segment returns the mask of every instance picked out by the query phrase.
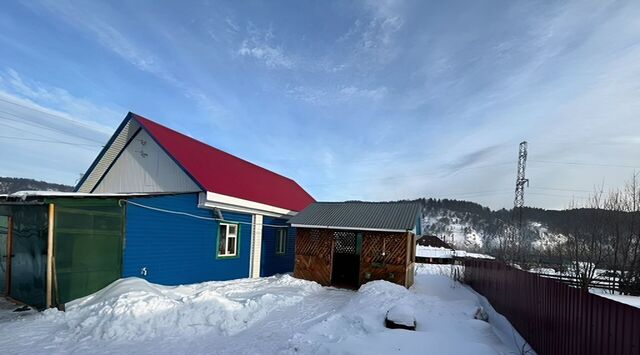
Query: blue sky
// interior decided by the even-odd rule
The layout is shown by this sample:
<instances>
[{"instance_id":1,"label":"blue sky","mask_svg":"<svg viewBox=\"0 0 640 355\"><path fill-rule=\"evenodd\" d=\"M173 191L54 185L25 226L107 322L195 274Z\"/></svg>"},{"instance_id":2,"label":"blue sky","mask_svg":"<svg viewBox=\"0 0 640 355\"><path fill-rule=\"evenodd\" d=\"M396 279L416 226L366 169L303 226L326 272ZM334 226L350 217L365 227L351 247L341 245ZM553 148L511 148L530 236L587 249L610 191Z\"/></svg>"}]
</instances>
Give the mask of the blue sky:
<instances>
[{"instance_id":1,"label":"blue sky","mask_svg":"<svg viewBox=\"0 0 640 355\"><path fill-rule=\"evenodd\" d=\"M597 1L553 2L509 1L358 1L354 2L304 1L193 2L145 1L27 1L5 3L0 18L0 176L19 176L71 184L84 172L128 110L136 112L217 147L297 180L318 200L379 200L422 197L449 197L476 201L497 208L512 206L518 142L529 141L527 205L552 208L566 207L572 199L581 200L594 186L617 187L640 166L640 2Z\"/></svg>"}]
</instances>

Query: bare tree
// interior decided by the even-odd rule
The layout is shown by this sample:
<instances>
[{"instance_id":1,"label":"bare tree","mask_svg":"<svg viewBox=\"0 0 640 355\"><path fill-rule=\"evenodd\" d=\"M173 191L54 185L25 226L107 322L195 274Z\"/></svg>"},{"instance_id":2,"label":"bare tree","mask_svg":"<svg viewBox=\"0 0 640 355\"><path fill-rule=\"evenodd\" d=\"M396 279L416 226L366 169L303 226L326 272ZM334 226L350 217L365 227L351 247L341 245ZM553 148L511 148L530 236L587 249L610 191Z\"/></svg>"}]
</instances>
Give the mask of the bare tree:
<instances>
[{"instance_id":1,"label":"bare tree","mask_svg":"<svg viewBox=\"0 0 640 355\"><path fill-rule=\"evenodd\" d=\"M566 253L571 261L571 272L579 282L580 286L583 290L588 290L588 288L597 275L596 270L600 268L606 261L608 253L608 243L605 237L605 228L606 214L604 209L603 196L603 188L595 190L594 194L588 199L583 208L584 213L580 215L580 220L571 219L566 222L564 232L567 237L567 241L565 245Z\"/></svg>"}]
</instances>

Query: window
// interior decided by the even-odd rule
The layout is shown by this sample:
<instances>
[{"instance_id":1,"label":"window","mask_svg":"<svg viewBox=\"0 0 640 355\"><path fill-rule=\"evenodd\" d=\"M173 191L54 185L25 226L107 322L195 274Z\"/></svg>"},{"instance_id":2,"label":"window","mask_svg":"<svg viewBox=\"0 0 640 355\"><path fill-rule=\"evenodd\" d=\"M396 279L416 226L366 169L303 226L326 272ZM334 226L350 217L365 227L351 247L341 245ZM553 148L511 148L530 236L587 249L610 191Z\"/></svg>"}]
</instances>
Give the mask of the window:
<instances>
[{"instance_id":1,"label":"window","mask_svg":"<svg viewBox=\"0 0 640 355\"><path fill-rule=\"evenodd\" d=\"M232 224L224 224L222 222L219 226L218 237L218 246L217 257L234 257L238 255L237 246L238 248L238 225Z\"/></svg>"},{"instance_id":2,"label":"window","mask_svg":"<svg viewBox=\"0 0 640 355\"><path fill-rule=\"evenodd\" d=\"M286 228L282 228L278 230L278 231L276 243L276 254L284 254L286 253L286 249L287 239L288 232Z\"/></svg>"}]
</instances>

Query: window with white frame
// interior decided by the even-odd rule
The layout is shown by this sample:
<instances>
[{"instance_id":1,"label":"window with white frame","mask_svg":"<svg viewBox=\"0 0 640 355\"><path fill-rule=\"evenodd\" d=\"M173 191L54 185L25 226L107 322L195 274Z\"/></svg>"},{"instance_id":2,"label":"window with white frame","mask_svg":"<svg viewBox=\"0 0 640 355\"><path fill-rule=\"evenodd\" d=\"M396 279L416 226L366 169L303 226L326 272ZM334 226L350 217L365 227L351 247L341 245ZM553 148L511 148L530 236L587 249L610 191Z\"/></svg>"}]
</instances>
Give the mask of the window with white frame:
<instances>
[{"instance_id":1,"label":"window with white frame","mask_svg":"<svg viewBox=\"0 0 640 355\"><path fill-rule=\"evenodd\" d=\"M276 254L284 254L286 253L286 249L287 239L288 232L286 228L282 228L278 230L278 231L276 243Z\"/></svg>"},{"instance_id":2,"label":"window with white frame","mask_svg":"<svg viewBox=\"0 0 640 355\"><path fill-rule=\"evenodd\" d=\"M232 224L220 223L219 227L218 236L218 248L217 257L233 257L238 255L238 225Z\"/></svg>"}]
</instances>

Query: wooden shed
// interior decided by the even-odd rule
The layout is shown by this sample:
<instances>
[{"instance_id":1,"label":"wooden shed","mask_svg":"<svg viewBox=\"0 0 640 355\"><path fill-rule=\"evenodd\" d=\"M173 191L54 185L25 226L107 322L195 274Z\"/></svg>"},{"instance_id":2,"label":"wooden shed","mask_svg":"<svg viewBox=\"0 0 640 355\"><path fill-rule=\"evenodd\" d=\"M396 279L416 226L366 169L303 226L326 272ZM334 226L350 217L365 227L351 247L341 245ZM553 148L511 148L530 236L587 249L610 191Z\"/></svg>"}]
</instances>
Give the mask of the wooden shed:
<instances>
[{"instance_id":1,"label":"wooden shed","mask_svg":"<svg viewBox=\"0 0 640 355\"><path fill-rule=\"evenodd\" d=\"M420 204L416 202L323 202L312 204L288 221L296 230L296 242L294 276L300 278L318 282L323 285L351 288L357 288L368 281L377 280L385 280L409 287L413 284L415 256L415 235L420 233Z\"/></svg>"}]
</instances>

